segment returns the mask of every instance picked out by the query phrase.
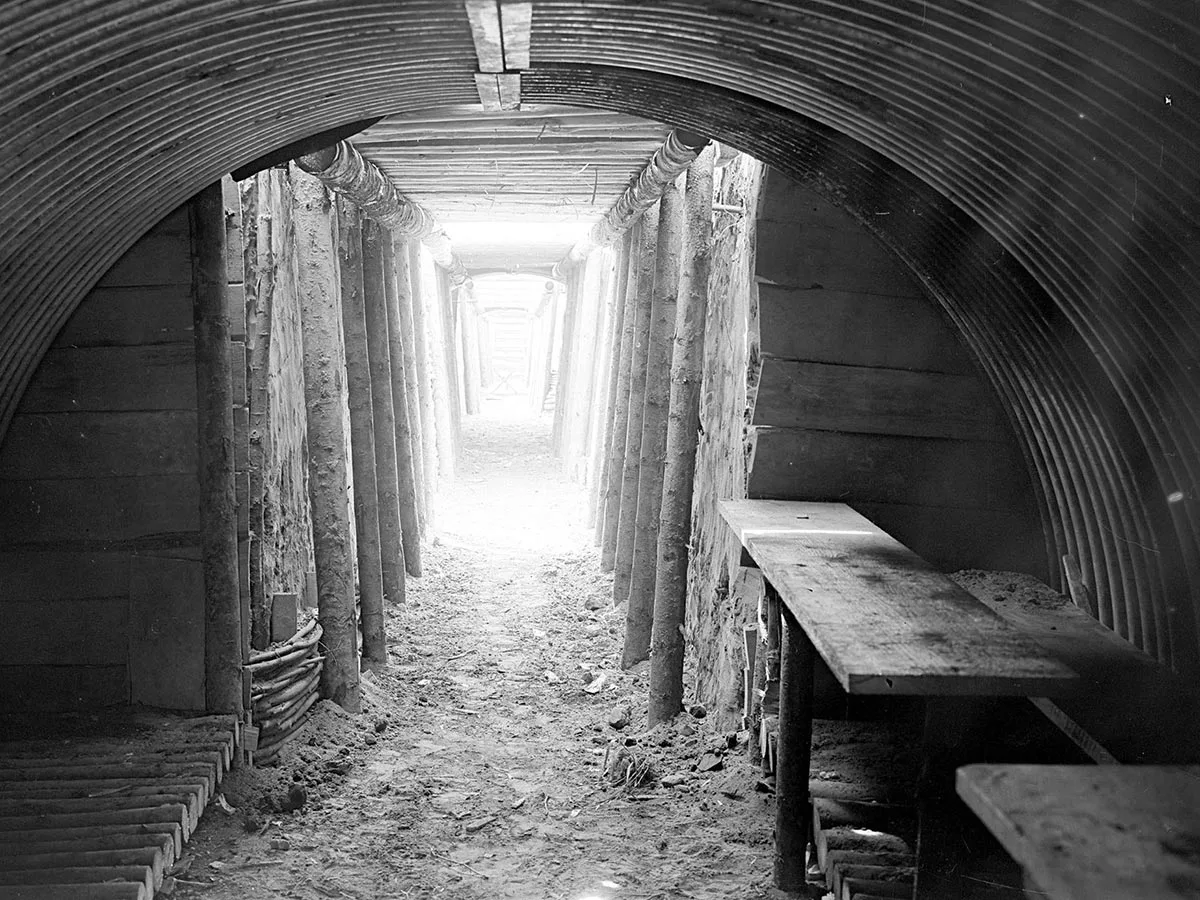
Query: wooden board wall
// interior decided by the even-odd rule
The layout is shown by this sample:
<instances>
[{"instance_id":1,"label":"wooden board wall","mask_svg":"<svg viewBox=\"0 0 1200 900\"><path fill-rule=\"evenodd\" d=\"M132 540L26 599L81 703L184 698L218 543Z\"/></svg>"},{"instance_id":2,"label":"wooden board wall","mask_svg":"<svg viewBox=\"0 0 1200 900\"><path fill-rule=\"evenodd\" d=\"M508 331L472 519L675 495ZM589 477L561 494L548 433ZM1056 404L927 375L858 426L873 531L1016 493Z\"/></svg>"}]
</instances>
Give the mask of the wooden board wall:
<instances>
[{"instance_id":1,"label":"wooden board wall","mask_svg":"<svg viewBox=\"0 0 1200 900\"><path fill-rule=\"evenodd\" d=\"M858 223L808 189L768 171L758 212L756 267L762 359L751 421L748 496L848 502L938 567L972 567L1014 569L1044 576L1045 564L1028 473L997 403L949 324L901 264Z\"/></svg>"},{"instance_id":2,"label":"wooden board wall","mask_svg":"<svg viewBox=\"0 0 1200 900\"><path fill-rule=\"evenodd\" d=\"M129 698L130 562L133 555L195 558L199 528L196 477L196 399L192 330L190 242L186 209L179 208L154 227L104 277L63 328L27 390L0 452L0 607L9 635L0 663L0 704L10 708L58 709L126 702ZM202 609L203 593L191 600Z\"/></svg>"}]
</instances>

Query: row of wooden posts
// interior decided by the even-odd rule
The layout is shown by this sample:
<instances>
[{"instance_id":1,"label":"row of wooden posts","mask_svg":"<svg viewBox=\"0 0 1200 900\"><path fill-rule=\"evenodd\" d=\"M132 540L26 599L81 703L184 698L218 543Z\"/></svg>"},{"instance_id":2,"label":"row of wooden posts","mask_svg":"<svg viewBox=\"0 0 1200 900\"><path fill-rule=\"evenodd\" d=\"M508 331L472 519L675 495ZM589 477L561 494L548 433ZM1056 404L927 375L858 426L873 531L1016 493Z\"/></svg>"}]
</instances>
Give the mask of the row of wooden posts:
<instances>
[{"instance_id":1,"label":"row of wooden posts","mask_svg":"<svg viewBox=\"0 0 1200 900\"><path fill-rule=\"evenodd\" d=\"M360 627L362 633L361 666L385 666L384 605L405 601L406 577L421 575L421 540L433 515L432 495L438 479L453 477L455 450L461 429L455 307L460 289L438 268L436 296L425 296L419 241L400 237L363 214L357 204L332 194L319 179L292 166L297 296L301 321L308 474L319 619L323 634L321 694L349 710L359 709ZM239 598L236 510L234 491L227 289L224 276L225 240L220 184L201 193L193 202L195 308L200 430L200 476L206 600L206 695L211 711L241 712L245 701L243 662L249 614ZM353 505L346 487L353 484Z\"/></svg>"},{"instance_id":2,"label":"row of wooden posts","mask_svg":"<svg viewBox=\"0 0 1200 900\"><path fill-rule=\"evenodd\" d=\"M667 721L682 709L685 611L692 512L692 491L697 445L710 259L714 148L708 147L626 233L616 258L595 251L566 271L567 301L553 436L555 450L573 472L589 480L602 568L614 572L614 603L627 606L622 665L627 668L650 658L650 723ZM588 322L583 314L596 297L607 298L608 314Z\"/></svg>"}]
</instances>

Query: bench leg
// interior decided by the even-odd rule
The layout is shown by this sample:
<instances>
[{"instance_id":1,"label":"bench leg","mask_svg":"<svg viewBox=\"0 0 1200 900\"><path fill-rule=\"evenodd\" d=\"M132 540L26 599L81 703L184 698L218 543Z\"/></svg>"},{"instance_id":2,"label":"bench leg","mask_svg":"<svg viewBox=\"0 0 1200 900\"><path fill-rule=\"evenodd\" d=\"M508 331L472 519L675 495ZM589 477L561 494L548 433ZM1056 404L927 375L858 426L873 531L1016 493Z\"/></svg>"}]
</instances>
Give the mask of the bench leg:
<instances>
[{"instance_id":1,"label":"bench leg","mask_svg":"<svg viewBox=\"0 0 1200 900\"><path fill-rule=\"evenodd\" d=\"M776 772L776 792L777 804L774 867L774 884L783 891L800 891L806 884L806 855L811 820L809 791L815 651L807 635L785 608L783 615L782 655L781 664L778 760Z\"/></svg>"}]
</instances>

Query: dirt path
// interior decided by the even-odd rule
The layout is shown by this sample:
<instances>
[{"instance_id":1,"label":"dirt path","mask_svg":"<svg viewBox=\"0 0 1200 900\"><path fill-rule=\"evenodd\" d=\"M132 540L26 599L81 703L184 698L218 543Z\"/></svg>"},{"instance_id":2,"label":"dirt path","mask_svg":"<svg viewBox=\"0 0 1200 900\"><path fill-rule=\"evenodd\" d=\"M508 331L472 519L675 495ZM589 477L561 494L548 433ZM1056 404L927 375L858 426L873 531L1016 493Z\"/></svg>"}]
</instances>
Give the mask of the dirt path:
<instances>
[{"instance_id":1,"label":"dirt path","mask_svg":"<svg viewBox=\"0 0 1200 900\"><path fill-rule=\"evenodd\" d=\"M211 807L176 878L175 896L211 900L268 898L561 898L565 900L648 900L652 898L760 898L782 896L769 889L771 811L736 736L710 732L703 720L686 715L671 728L644 731L645 676L618 670L622 613L611 608L611 578L600 574L580 490L560 477L548 454L547 424L485 418L469 423L459 480L439 496L436 540L427 548L425 577L411 581L409 606L389 611L391 668L364 684L367 712L352 718L326 702L278 768L236 773L224 785L233 813ZM612 770L649 764L652 776L642 785L615 784L605 774L606 754ZM598 694L585 692L585 673L606 679ZM627 708L631 721L619 730L608 722ZM300 811L279 811L299 799L298 786L308 795Z\"/></svg>"}]
</instances>

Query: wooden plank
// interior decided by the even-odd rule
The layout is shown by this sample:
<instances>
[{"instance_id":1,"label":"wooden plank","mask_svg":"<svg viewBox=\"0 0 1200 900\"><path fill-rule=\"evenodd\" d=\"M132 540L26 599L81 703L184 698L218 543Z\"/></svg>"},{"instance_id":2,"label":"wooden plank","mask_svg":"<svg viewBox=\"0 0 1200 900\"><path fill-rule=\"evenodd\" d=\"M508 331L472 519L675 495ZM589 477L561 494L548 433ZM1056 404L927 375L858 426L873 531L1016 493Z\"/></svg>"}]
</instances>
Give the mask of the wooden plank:
<instances>
[{"instance_id":1,"label":"wooden plank","mask_svg":"<svg viewBox=\"0 0 1200 900\"><path fill-rule=\"evenodd\" d=\"M231 340L230 345L230 361L231 367L233 408L245 408L248 402L247 393L246 343L241 340Z\"/></svg>"},{"instance_id":2,"label":"wooden plank","mask_svg":"<svg viewBox=\"0 0 1200 900\"><path fill-rule=\"evenodd\" d=\"M501 100L499 83L495 74L476 73L474 77L481 104L485 112L492 112L501 110Z\"/></svg>"},{"instance_id":3,"label":"wooden plank","mask_svg":"<svg viewBox=\"0 0 1200 900\"><path fill-rule=\"evenodd\" d=\"M195 474L197 463L197 432L196 413L191 410L156 410L143 412L95 412L20 414L15 417L0 451L0 480L55 479L67 480L148 475Z\"/></svg>"},{"instance_id":4,"label":"wooden plank","mask_svg":"<svg viewBox=\"0 0 1200 900\"><path fill-rule=\"evenodd\" d=\"M1070 688L1077 676L1067 667L891 537L844 504L756 501L721 501L720 513L741 540L847 692L950 696L979 694L1049 696Z\"/></svg>"},{"instance_id":5,"label":"wooden plank","mask_svg":"<svg viewBox=\"0 0 1200 900\"><path fill-rule=\"evenodd\" d=\"M759 428L752 432L753 447L747 489L750 498L803 498L816 501L868 502L983 509L1012 509L1026 500L1032 489L1023 461L1006 445L980 441L965 441L909 436L816 431L800 428Z\"/></svg>"},{"instance_id":6,"label":"wooden plank","mask_svg":"<svg viewBox=\"0 0 1200 900\"><path fill-rule=\"evenodd\" d=\"M191 276L190 243L186 235L152 232L140 240L109 269L98 283L103 287L190 284Z\"/></svg>"},{"instance_id":7,"label":"wooden plank","mask_svg":"<svg viewBox=\"0 0 1200 900\"><path fill-rule=\"evenodd\" d=\"M146 900L150 896L143 882L112 882L99 884L11 885L0 885L0 900Z\"/></svg>"},{"instance_id":8,"label":"wooden plank","mask_svg":"<svg viewBox=\"0 0 1200 900\"><path fill-rule=\"evenodd\" d=\"M244 342L247 336L245 300L245 286L240 283L229 283L227 287L227 305L230 322L230 334L231 340ZM240 241L236 252L241 253ZM234 249L231 244L230 249Z\"/></svg>"},{"instance_id":9,"label":"wooden plank","mask_svg":"<svg viewBox=\"0 0 1200 900\"><path fill-rule=\"evenodd\" d=\"M9 601L60 600L78 600L115 597L127 593L129 554L124 552L103 553L51 552L0 552L0 606Z\"/></svg>"},{"instance_id":10,"label":"wooden plank","mask_svg":"<svg viewBox=\"0 0 1200 900\"><path fill-rule=\"evenodd\" d=\"M852 222L833 224L820 223L814 224L760 220L757 233L756 276L759 281L792 287L896 296L920 296L920 291L901 262L887 251L869 232Z\"/></svg>"},{"instance_id":11,"label":"wooden plank","mask_svg":"<svg viewBox=\"0 0 1200 900\"><path fill-rule=\"evenodd\" d=\"M243 405L234 408L233 412L234 468L235 472L244 473L248 471L249 459L250 429L249 422L249 410L247 406Z\"/></svg>"},{"instance_id":12,"label":"wooden plank","mask_svg":"<svg viewBox=\"0 0 1200 900\"><path fill-rule=\"evenodd\" d=\"M136 346L154 344L191 343L192 314L189 284L167 286L96 288L90 292L56 337L53 345L55 349L95 347Z\"/></svg>"},{"instance_id":13,"label":"wooden plank","mask_svg":"<svg viewBox=\"0 0 1200 900\"><path fill-rule=\"evenodd\" d=\"M957 770L957 792L1050 900L1183 900L1200 894L1200 767L1110 766L970 765Z\"/></svg>"},{"instance_id":14,"label":"wooden plank","mask_svg":"<svg viewBox=\"0 0 1200 900\"><path fill-rule=\"evenodd\" d=\"M174 843L170 834L99 834L56 840L40 840L41 832L33 832L28 842L0 842L0 857L10 857L15 855L40 854L59 852L90 852L112 850L133 850L148 848L155 850L162 855L164 865L169 866L175 861L176 855Z\"/></svg>"},{"instance_id":15,"label":"wooden plank","mask_svg":"<svg viewBox=\"0 0 1200 900\"><path fill-rule=\"evenodd\" d=\"M521 78L520 73L504 73L496 76L496 80L499 93L499 103L500 109L505 110L515 109L519 106L521 97Z\"/></svg>"},{"instance_id":16,"label":"wooden plank","mask_svg":"<svg viewBox=\"0 0 1200 900\"><path fill-rule=\"evenodd\" d=\"M480 73L502 73L505 69L499 0L463 0L475 48Z\"/></svg>"},{"instance_id":17,"label":"wooden plank","mask_svg":"<svg viewBox=\"0 0 1200 900\"><path fill-rule=\"evenodd\" d=\"M1200 764L1200 696L1193 685L1111 631L1050 588L1013 575L1016 591L1007 594L985 589L965 576L955 577L982 602L1080 675L1080 687L1070 695L1036 701L1035 705L1098 762L1119 762L1131 764Z\"/></svg>"},{"instance_id":18,"label":"wooden plank","mask_svg":"<svg viewBox=\"0 0 1200 900\"><path fill-rule=\"evenodd\" d=\"M196 408L194 349L190 342L129 347L93 347L50 350L44 357L21 401L18 411L26 413L140 410L187 410Z\"/></svg>"},{"instance_id":19,"label":"wooden plank","mask_svg":"<svg viewBox=\"0 0 1200 900\"><path fill-rule=\"evenodd\" d=\"M147 866L114 866L92 867L81 866L53 869L40 869L5 871L0 870L0 885L55 885L75 883L90 886L95 883L126 882L139 885L145 889L149 897L154 889L154 870Z\"/></svg>"},{"instance_id":20,"label":"wooden plank","mask_svg":"<svg viewBox=\"0 0 1200 900\"><path fill-rule=\"evenodd\" d=\"M202 564L194 561L135 555L130 562L130 623L128 631L129 669L132 701L162 708L205 710L205 654L204 641L205 591Z\"/></svg>"},{"instance_id":21,"label":"wooden plank","mask_svg":"<svg viewBox=\"0 0 1200 900\"><path fill-rule=\"evenodd\" d=\"M533 2L512 2L512 0L500 0L500 18L503 43L503 59L504 67L510 70L528 69L530 65L530 50L532 11Z\"/></svg>"},{"instance_id":22,"label":"wooden plank","mask_svg":"<svg viewBox=\"0 0 1200 900\"><path fill-rule=\"evenodd\" d=\"M9 512L0 521L0 547L32 549L31 544L57 541L67 548L79 542L118 542L170 533L184 536L197 530L199 523L198 491L195 474L60 480L0 481L0 508Z\"/></svg>"},{"instance_id":23,"label":"wooden plank","mask_svg":"<svg viewBox=\"0 0 1200 900\"><path fill-rule=\"evenodd\" d=\"M69 601L18 601L5 604L6 636L5 663L9 665L52 665L66 661L76 665L101 666L120 666L126 662L124 639L128 623L128 599L124 597Z\"/></svg>"},{"instance_id":24,"label":"wooden plank","mask_svg":"<svg viewBox=\"0 0 1200 900\"><path fill-rule=\"evenodd\" d=\"M753 426L793 427L817 430L1003 442L1008 440L1008 428L985 385L974 376L795 361L764 357L753 412Z\"/></svg>"},{"instance_id":25,"label":"wooden plank","mask_svg":"<svg viewBox=\"0 0 1200 900\"><path fill-rule=\"evenodd\" d=\"M9 711L28 711L53 712L82 709L96 709L128 703L128 681L126 665L122 665L94 666L63 664L50 666L0 665L0 706Z\"/></svg>"},{"instance_id":26,"label":"wooden plank","mask_svg":"<svg viewBox=\"0 0 1200 900\"><path fill-rule=\"evenodd\" d=\"M183 804L170 804L165 806L88 812L36 815L0 815L0 832L23 832L27 834L31 831L42 828L76 827L90 825L159 823L178 823L182 829L182 835L185 842L190 838L190 827L188 823L188 811Z\"/></svg>"},{"instance_id":27,"label":"wooden plank","mask_svg":"<svg viewBox=\"0 0 1200 900\"><path fill-rule=\"evenodd\" d=\"M171 842L176 858L183 852L182 831L179 824L174 822L152 823L135 822L131 824L116 824L108 823L99 825L51 828L39 828L27 833L16 831L0 831L0 852L9 852L13 847L18 849L28 841L78 843L82 846L92 841L102 841L110 837L125 836L155 843L164 838Z\"/></svg>"}]
</instances>

